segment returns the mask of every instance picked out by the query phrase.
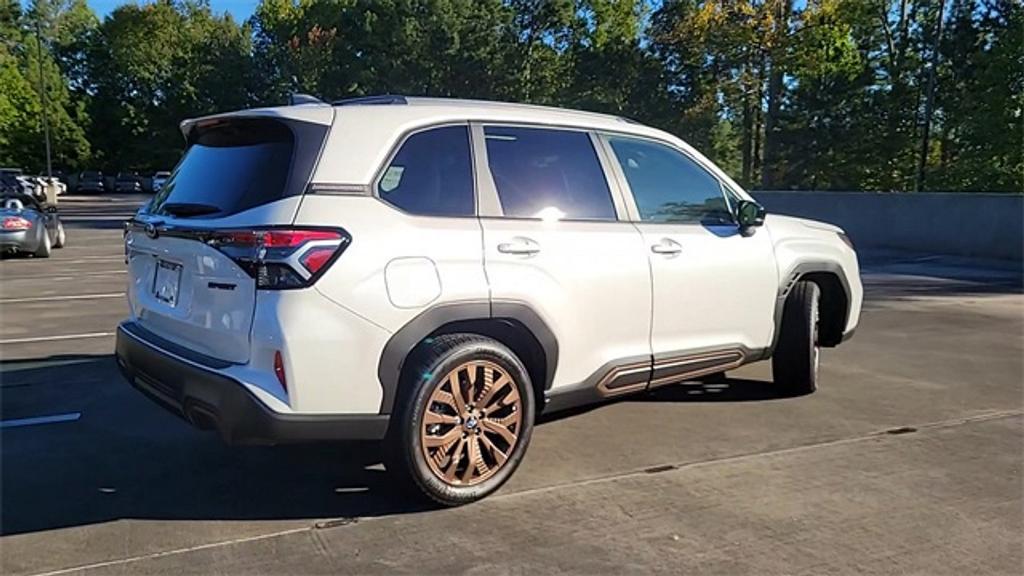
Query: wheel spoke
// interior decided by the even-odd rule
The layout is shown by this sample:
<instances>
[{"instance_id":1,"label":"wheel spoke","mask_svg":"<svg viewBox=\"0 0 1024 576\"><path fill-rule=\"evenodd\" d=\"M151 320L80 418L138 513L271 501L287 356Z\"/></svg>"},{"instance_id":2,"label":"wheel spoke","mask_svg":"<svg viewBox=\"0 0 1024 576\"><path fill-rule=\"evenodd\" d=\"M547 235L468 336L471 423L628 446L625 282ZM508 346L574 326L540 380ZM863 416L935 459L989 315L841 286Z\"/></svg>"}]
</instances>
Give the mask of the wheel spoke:
<instances>
[{"instance_id":1,"label":"wheel spoke","mask_svg":"<svg viewBox=\"0 0 1024 576\"><path fill-rule=\"evenodd\" d=\"M513 385L512 384L510 392L501 399L499 403L501 407L510 406L517 406L520 401L520 397L519 393L518 388Z\"/></svg>"},{"instance_id":2,"label":"wheel spoke","mask_svg":"<svg viewBox=\"0 0 1024 576\"><path fill-rule=\"evenodd\" d=\"M442 446L432 452L431 457L435 466L442 471L447 466L450 461L451 457L449 450L455 441ZM461 440L460 436L459 440Z\"/></svg>"},{"instance_id":3,"label":"wheel spoke","mask_svg":"<svg viewBox=\"0 0 1024 576\"><path fill-rule=\"evenodd\" d=\"M508 428L515 424L519 423L519 416L518 412L513 412L506 416L499 418L489 418L487 419L503 427Z\"/></svg>"},{"instance_id":4,"label":"wheel spoke","mask_svg":"<svg viewBox=\"0 0 1024 576\"><path fill-rule=\"evenodd\" d=\"M460 415L465 416L466 412L466 407L462 388L459 379L459 370L454 370L449 376L448 381L451 388L451 393L453 397L456 410Z\"/></svg>"},{"instance_id":5,"label":"wheel spoke","mask_svg":"<svg viewBox=\"0 0 1024 576\"><path fill-rule=\"evenodd\" d=\"M454 427L453 429L442 435L426 435L423 439L423 443L426 448L437 448L449 443L461 437L462 431L459 427Z\"/></svg>"},{"instance_id":6,"label":"wheel spoke","mask_svg":"<svg viewBox=\"0 0 1024 576\"><path fill-rule=\"evenodd\" d=\"M476 396L475 400L477 407L482 407L486 405L485 399L490 398L490 392L494 384L493 373L494 371L485 366L483 370L483 374L484 384L480 391Z\"/></svg>"},{"instance_id":7,"label":"wheel spoke","mask_svg":"<svg viewBox=\"0 0 1024 576\"><path fill-rule=\"evenodd\" d=\"M453 415L441 414L428 409L424 416L424 425L443 424L458 424L458 417Z\"/></svg>"},{"instance_id":8,"label":"wheel spoke","mask_svg":"<svg viewBox=\"0 0 1024 576\"><path fill-rule=\"evenodd\" d=\"M500 449L486 434L482 434L478 437L481 442L490 452L496 461L499 467L504 464L507 459L507 454Z\"/></svg>"},{"instance_id":9,"label":"wheel spoke","mask_svg":"<svg viewBox=\"0 0 1024 576\"><path fill-rule=\"evenodd\" d=\"M457 411L458 409L453 395L442 390L437 390L431 398L431 401L446 405Z\"/></svg>"},{"instance_id":10,"label":"wheel spoke","mask_svg":"<svg viewBox=\"0 0 1024 576\"><path fill-rule=\"evenodd\" d=\"M482 476L487 475L490 471L490 467L484 458L484 447L482 441L485 435L481 434L474 435L475 450L477 455L476 462L477 471Z\"/></svg>"},{"instance_id":11,"label":"wheel spoke","mask_svg":"<svg viewBox=\"0 0 1024 576\"><path fill-rule=\"evenodd\" d=\"M449 461L447 470L444 471L445 480L451 483L455 481L459 462L462 460L462 456L465 450L466 443L466 439L460 436L459 441L452 453L452 455Z\"/></svg>"},{"instance_id":12,"label":"wheel spoke","mask_svg":"<svg viewBox=\"0 0 1024 576\"><path fill-rule=\"evenodd\" d=\"M496 420L485 418L481 423L486 431L494 432L500 436L511 446L516 442L517 435L514 433L507 427L501 424Z\"/></svg>"},{"instance_id":13,"label":"wheel spoke","mask_svg":"<svg viewBox=\"0 0 1024 576\"><path fill-rule=\"evenodd\" d=\"M466 405L474 404L477 395L476 391L479 384L479 378L478 374L482 365L478 363L472 363L466 366L467 378L467 387L464 393L464 401ZM482 371L486 373L486 369Z\"/></svg>"},{"instance_id":14,"label":"wheel spoke","mask_svg":"<svg viewBox=\"0 0 1024 576\"><path fill-rule=\"evenodd\" d=\"M506 386L512 382L506 375L502 374L485 393L487 394L482 394L478 404L483 407L488 407L497 392L501 390Z\"/></svg>"},{"instance_id":15,"label":"wheel spoke","mask_svg":"<svg viewBox=\"0 0 1024 576\"><path fill-rule=\"evenodd\" d=\"M466 467L460 479L464 483L468 483L473 478L473 474L477 471L478 461L480 457L479 449L479 445L474 435L464 442L468 445L468 458Z\"/></svg>"}]
</instances>

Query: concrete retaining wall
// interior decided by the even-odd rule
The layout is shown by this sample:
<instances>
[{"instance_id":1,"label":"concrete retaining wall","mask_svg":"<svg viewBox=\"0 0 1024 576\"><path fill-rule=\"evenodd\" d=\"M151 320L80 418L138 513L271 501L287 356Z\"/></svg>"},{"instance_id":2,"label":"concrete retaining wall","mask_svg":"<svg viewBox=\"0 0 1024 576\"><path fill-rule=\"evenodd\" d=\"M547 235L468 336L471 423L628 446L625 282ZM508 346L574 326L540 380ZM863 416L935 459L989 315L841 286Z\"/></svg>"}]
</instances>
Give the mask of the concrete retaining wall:
<instances>
[{"instance_id":1,"label":"concrete retaining wall","mask_svg":"<svg viewBox=\"0 0 1024 576\"><path fill-rule=\"evenodd\" d=\"M1007 194L949 193L780 192L753 192L769 212L824 221L840 226L847 232L858 248L873 249L896 249L937 254L1019 260L1024 259L1024 196Z\"/></svg>"}]
</instances>

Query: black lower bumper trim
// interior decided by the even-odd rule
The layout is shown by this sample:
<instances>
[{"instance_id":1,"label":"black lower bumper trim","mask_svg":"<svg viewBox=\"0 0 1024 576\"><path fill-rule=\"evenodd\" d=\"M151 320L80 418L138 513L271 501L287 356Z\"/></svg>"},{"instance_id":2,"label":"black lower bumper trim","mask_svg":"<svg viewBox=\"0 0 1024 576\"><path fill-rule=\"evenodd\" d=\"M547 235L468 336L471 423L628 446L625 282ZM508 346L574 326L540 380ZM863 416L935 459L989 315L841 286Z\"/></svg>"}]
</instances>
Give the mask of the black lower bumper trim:
<instances>
[{"instance_id":1,"label":"black lower bumper trim","mask_svg":"<svg viewBox=\"0 0 1024 576\"><path fill-rule=\"evenodd\" d=\"M338 440L378 440L386 435L389 415L305 415L277 413L269 409L239 382L214 370L181 358L147 342L142 335L146 332L129 321L118 327L116 342L116 357L121 372L132 385L163 406L197 427L217 429L226 442L233 444L270 444Z\"/></svg>"}]
</instances>

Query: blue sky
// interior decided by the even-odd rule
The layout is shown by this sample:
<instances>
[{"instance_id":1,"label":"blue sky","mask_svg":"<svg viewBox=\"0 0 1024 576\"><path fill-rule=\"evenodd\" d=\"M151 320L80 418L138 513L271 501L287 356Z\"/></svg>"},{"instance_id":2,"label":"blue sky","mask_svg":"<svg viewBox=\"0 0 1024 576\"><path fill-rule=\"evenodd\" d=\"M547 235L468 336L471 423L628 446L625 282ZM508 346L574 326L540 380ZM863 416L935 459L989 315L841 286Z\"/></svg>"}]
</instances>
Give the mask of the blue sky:
<instances>
[{"instance_id":1,"label":"blue sky","mask_svg":"<svg viewBox=\"0 0 1024 576\"><path fill-rule=\"evenodd\" d=\"M241 21L246 19L251 16L259 0L209 0L213 11L218 13L226 11L231 13L237 20ZM89 5L101 18L109 13L118 6L129 3L143 3L138 1L128 0L86 0Z\"/></svg>"}]
</instances>

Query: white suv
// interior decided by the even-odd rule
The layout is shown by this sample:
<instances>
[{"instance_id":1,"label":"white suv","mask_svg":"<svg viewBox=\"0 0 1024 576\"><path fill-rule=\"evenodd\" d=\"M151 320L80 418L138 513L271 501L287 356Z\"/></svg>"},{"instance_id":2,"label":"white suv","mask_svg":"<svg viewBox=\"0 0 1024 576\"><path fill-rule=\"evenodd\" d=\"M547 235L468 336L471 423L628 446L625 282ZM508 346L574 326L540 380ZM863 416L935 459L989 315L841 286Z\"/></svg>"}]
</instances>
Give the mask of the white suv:
<instances>
[{"instance_id":1,"label":"white suv","mask_svg":"<svg viewBox=\"0 0 1024 576\"><path fill-rule=\"evenodd\" d=\"M536 414L664 386L772 357L775 385L794 395L815 389L819 346L835 346L850 336L858 323L862 294L856 255L843 231L828 224L770 215L713 163L674 136L618 117L516 104L387 96L243 111L186 121L181 126L189 148L165 185L126 227L131 317L118 329L117 358L124 375L136 387L200 428L215 428L230 443L384 439L386 465L440 503L457 504L479 499L498 488L514 471L527 448Z\"/></svg>"}]
</instances>

